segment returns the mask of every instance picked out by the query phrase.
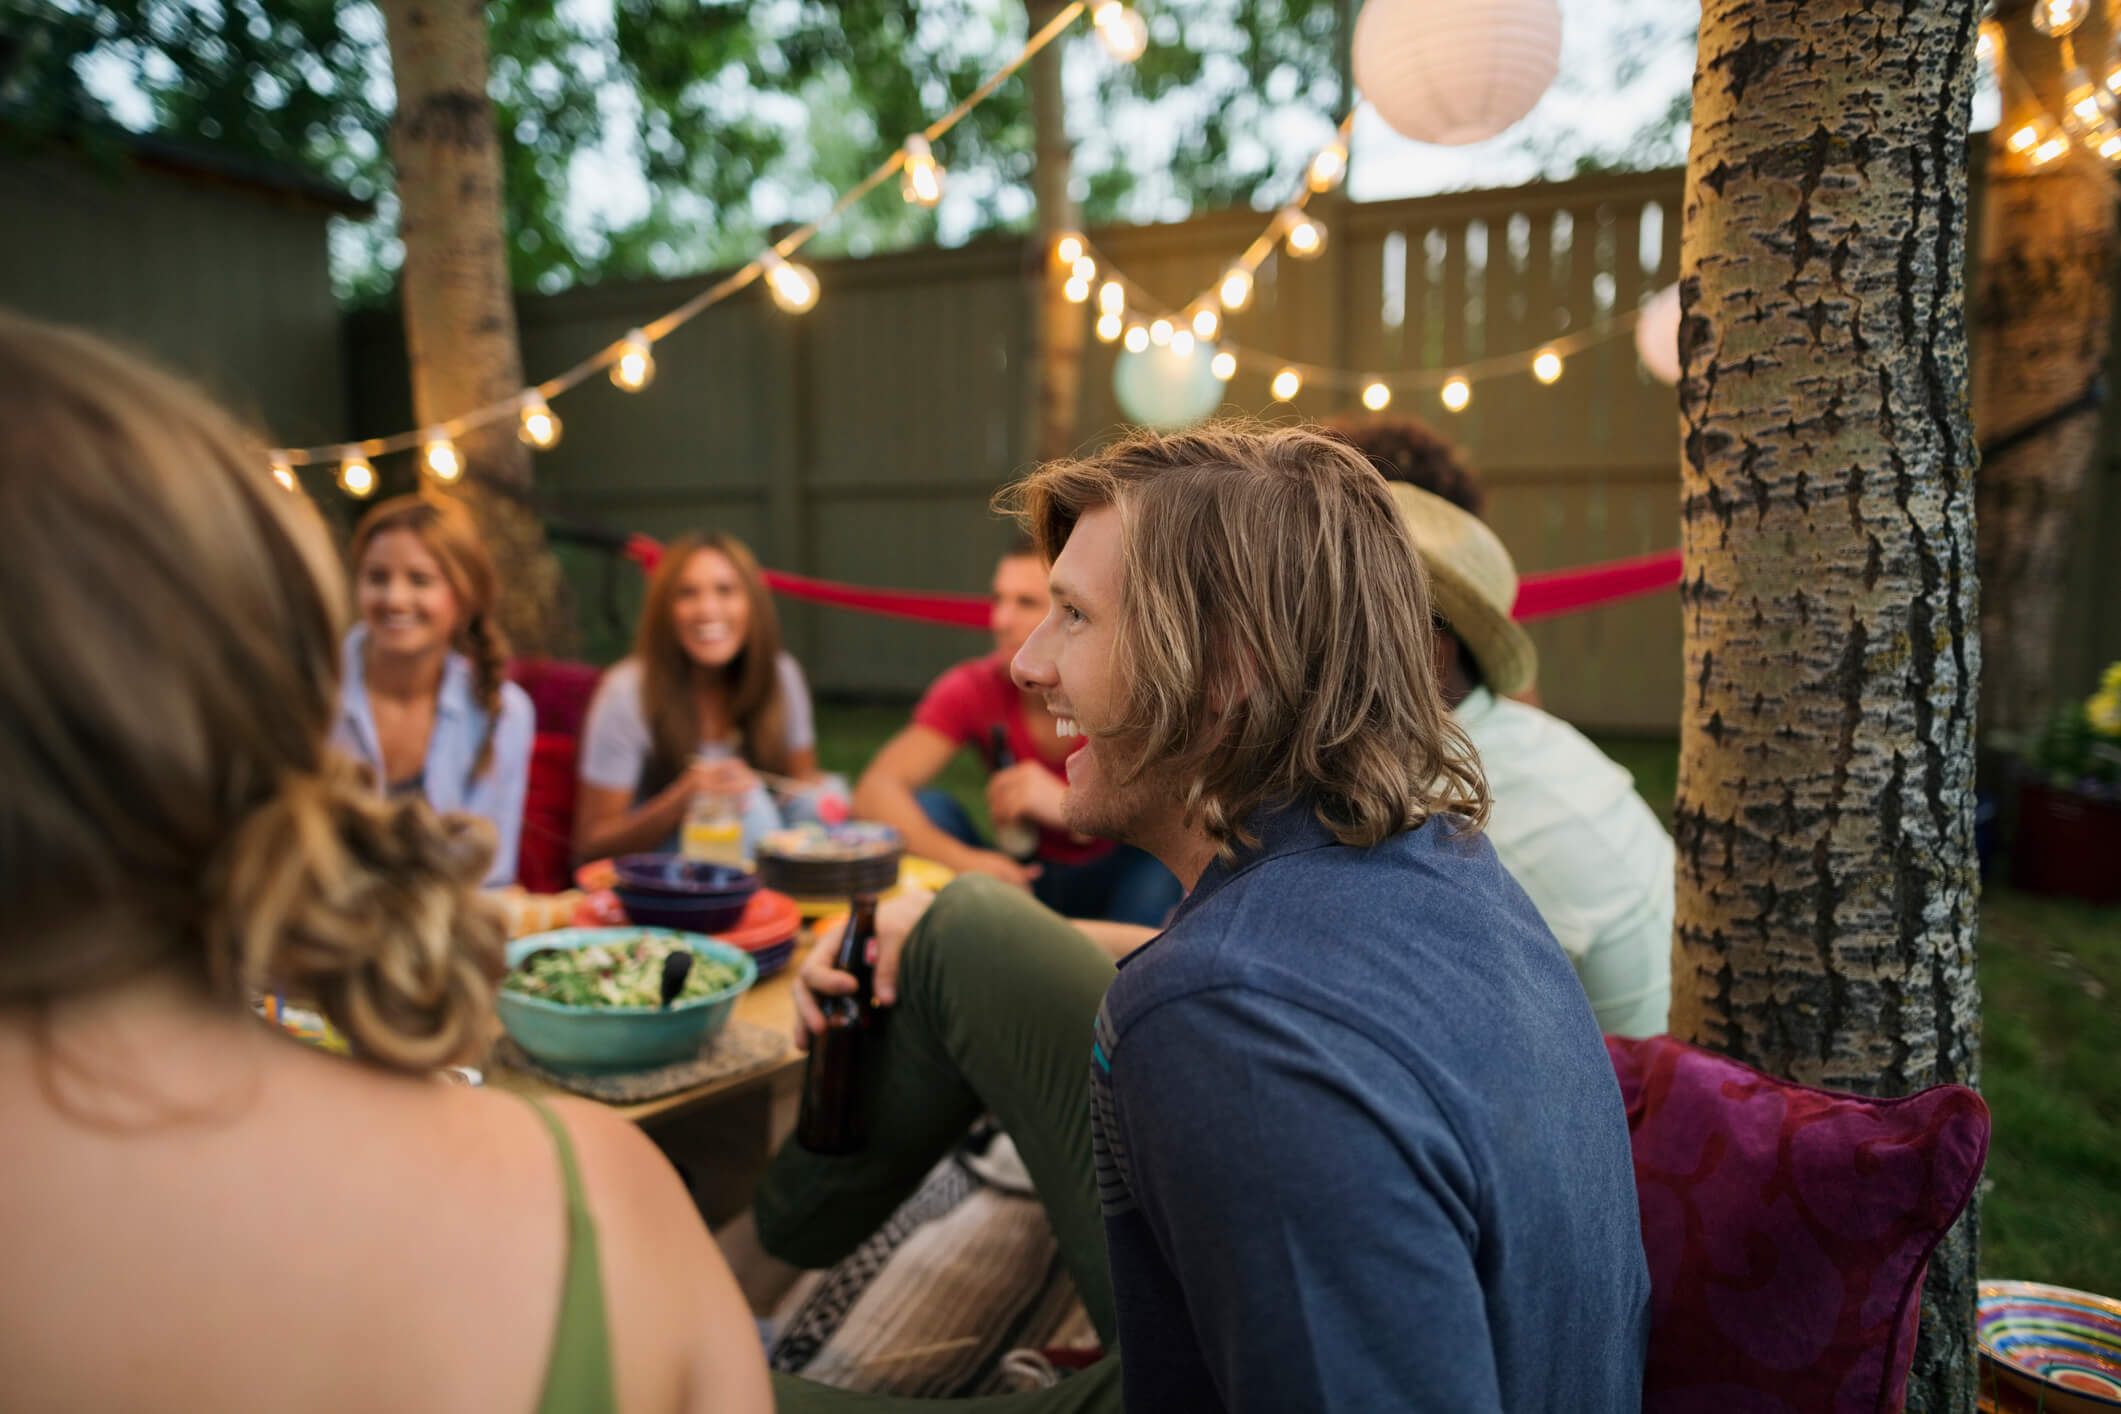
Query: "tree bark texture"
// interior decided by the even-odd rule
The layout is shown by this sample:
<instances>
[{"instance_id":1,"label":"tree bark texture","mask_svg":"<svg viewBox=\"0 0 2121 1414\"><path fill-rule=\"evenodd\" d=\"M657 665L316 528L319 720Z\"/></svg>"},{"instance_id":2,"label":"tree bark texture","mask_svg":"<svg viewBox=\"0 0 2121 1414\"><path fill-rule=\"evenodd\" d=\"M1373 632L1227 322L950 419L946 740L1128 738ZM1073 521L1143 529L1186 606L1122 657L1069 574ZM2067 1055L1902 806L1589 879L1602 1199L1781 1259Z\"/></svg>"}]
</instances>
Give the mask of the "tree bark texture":
<instances>
[{"instance_id":1,"label":"tree bark texture","mask_svg":"<svg viewBox=\"0 0 2121 1414\"><path fill-rule=\"evenodd\" d=\"M405 256L400 279L415 411L423 426L435 425L516 394L524 387L506 244L501 158L487 88L486 8L475 0L381 0L398 100L390 134ZM500 621L518 651L562 652L573 635L563 612L560 567L547 551L538 516L504 490L529 488L532 459L511 417L457 437L468 475L453 490L474 512L500 575Z\"/></svg>"},{"instance_id":2,"label":"tree bark texture","mask_svg":"<svg viewBox=\"0 0 2121 1414\"><path fill-rule=\"evenodd\" d=\"M2046 423L2037 434L2010 444L1986 460L1977 478L1978 542L1985 664L1981 706L1982 733L2038 731L2056 701L2086 692L2091 684L2056 683L2056 654L2080 493L2097 452L2101 409L2084 395L2102 373L2109 340L2115 196L2111 177L2084 154L2039 172L2010 173L1999 143L1993 156L1985 212L1979 294L1981 345L1976 371L1975 415L1985 441ZM2076 411L2053 423L2046 420L2074 403Z\"/></svg>"},{"instance_id":3,"label":"tree bark texture","mask_svg":"<svg viewBox=\"0 0 2121 1414\"><path fill-rule=\"evenodd\" d=\"M1680 853L1672 1031L1776 1074L1822 1086L1889 1096L1976 1076L1974 717L1980 671L1973 520L1975 449L1969 418L1963 263L1967 222L1965 144L1974 71L1976 0L1708 0L1701 22L1682 254L1683 615L1686 671L1675 831ZM1908 1408L1973 1410L1974 1227L1970 1215L1932 1259Z\"/></svg>"},{"instance_id":4,"label":"tree bark texture","mask_svg":"<svg viewBox=\"0 0 2121 1414\"><path fill-rule=\"evenodd\" d=\"M1033 56L1028 67L1033 107L1035 145L1033 183L1037 218L1037 248L1027 264L1033 274L1036 352L1032 364L1033 451L1040 461L1064 457L1076 451L1087 305L1071 303L1063 291L1069 273L1052 258L1053 243L1060 234L1076 227L1079 215L1070 193L1073 153L1066 133L1061 44L1054 42ZM1063 7L1057 0L1031 0L1028 7L1030 33L1039 32Z\"/></svg>"}]
</instances>

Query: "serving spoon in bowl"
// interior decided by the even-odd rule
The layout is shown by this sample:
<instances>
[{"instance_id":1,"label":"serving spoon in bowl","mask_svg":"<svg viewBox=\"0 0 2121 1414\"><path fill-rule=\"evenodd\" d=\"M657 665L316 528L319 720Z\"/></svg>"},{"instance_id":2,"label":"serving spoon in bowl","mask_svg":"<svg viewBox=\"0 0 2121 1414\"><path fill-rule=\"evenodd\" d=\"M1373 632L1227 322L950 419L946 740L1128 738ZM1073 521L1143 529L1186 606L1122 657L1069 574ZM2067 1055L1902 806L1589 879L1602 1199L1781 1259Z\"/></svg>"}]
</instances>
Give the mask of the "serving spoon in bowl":
<instances>
[{"instance_id":1,"label":"serving spoon in bowl","mask_svg":"<svg viewBox=\"0 0 2121 1414\"><path fill-rule=\"evenodd\" d=\"M664 956L660 986L661 1008L668 1009L682 990L693 966L694 954L689 947L675 950Z\"/></svg>"}]
</instances>

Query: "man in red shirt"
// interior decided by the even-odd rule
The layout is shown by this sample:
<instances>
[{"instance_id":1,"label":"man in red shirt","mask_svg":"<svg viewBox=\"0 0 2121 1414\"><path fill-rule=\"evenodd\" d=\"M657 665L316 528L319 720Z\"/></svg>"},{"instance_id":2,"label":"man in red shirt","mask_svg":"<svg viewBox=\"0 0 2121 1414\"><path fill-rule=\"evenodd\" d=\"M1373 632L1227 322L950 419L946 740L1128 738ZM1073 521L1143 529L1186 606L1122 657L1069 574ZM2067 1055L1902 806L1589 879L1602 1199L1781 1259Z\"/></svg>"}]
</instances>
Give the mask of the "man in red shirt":
<instances>
[{"instance_id":1,"label":"man in red shirt","mask_svg":"<svg viewBox=\"0 0 2121 1414\"><path fill-rule=\"evenodd\" d=\"M1050 715L1039 697L1021 692L1010 678L1009 663L1049 610L1046 567L1027 540L1004 554L994 573L991 624L997 651L959 664L935 680L915 710L912 722L885 745L862 775L854 797L855 814L897 827L911 851L962 872L984 873L1028 889L1052 910L1070 918L1111 920L1159 927L1180 896L1179 884L1163 865L1139 849L1074 834L1061 823L1066 759L1083 741ZM930 786L958 751L968 746L979 752L991 773L987 789L988 810L999 831L1010 826L1035 828L1035 851L1024 861L987 845L955 797ZM992 744L998 727L1012 764L998 762Z\"/></svg>"}]
</instances>

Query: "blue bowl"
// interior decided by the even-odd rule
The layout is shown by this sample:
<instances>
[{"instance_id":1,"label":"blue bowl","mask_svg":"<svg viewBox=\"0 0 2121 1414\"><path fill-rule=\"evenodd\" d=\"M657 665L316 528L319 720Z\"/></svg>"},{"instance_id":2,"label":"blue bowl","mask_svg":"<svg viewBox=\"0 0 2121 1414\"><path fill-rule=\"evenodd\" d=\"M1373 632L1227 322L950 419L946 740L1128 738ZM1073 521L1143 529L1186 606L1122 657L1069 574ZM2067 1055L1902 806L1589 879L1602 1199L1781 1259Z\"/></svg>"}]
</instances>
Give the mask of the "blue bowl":
<instances>
[{"instance_id":1,"label":"blue bowl","mask_svg":"<svg viewBox=\"0 0 2121 1414\"><path fill-rule=\"evenodd\" d=\"M700 936L668 929L629 927L625 928L572 928L528 936L508 944L505 957L511 971L531 953L550 949L574 949L647 935L680 941L699 955L734 967L740 975L733 985L710 995L684 1000L667 1009L572 1006L503 989L497 995L497 1010L508 1035L530 1056L553 1069L605 1073L648 1069L693 1057L723 1029L741 994L755 982L758 970L751 957L740 949Z\"/></svg>"},{"instance_id":2,"label":"blue bowl","mask_svg":"<svg viewBox=\"0 0 2121 1414\"><path fill-rule=\"evenodd\" d=\"M747 899L759 886L757 875L732 866L669 853L624 855L611 861L617 887L643 894L672 898L701 898L740 895Z\"/></svg>"},{"instance_id":3,"label":"blue bowl","mask_svg":"<svg viewBox=\"0 0 2121 1414\"><path fill-rule=\"evenodd\" d=\"M794 948L794 939L787 942L756 950L750 954L757 969L757 975L760 981L777 974L788 966L792 959Z\"/></svg>"},{"instance_id":4,"label":"blue bowl","mask_svg":"<svg viewBox=\"0 0 2121 1414\"><path fill-rule=\"evenodd\" d=\"M727 931L739 922L758 886L755 878L750 878L749 886L740 892L698 897L672 897L639 891L623 883L613 889L629 922L647 927L672 929L692 933L713 934Z\"/></svg>"}]
</instances>

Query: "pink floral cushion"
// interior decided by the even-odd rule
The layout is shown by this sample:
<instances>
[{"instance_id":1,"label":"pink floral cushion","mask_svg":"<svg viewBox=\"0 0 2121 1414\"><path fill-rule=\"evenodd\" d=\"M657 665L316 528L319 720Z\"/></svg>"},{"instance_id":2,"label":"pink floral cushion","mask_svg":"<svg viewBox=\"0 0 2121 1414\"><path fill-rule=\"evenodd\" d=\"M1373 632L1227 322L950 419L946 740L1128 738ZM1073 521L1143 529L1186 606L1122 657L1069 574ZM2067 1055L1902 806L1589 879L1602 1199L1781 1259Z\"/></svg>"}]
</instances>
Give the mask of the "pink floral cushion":
<instances>
[{"instance_id":1,"label":"pink floral cushion","mask_svg":"<svg viewBox=\"0 0 2121 1414\"><path fill-rule=\"evenodd\" d=\"M1981 1171L1990 1130L1986 1105L1970 1088L1943 1085L1897 1100L1869 1099L1799 1086L1665 1036L1634 1040L1605 1038L1627 1105L1643 1235L1651 1278L1651 1326L1644 1385L1645 1414L1870 1414L1901 1408L1920 1308L1920 1290L1928 1256L1967 1203Z\"/></svg>"}]
</instances>

